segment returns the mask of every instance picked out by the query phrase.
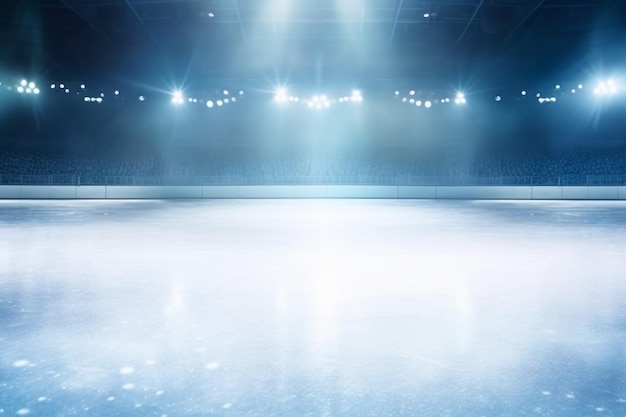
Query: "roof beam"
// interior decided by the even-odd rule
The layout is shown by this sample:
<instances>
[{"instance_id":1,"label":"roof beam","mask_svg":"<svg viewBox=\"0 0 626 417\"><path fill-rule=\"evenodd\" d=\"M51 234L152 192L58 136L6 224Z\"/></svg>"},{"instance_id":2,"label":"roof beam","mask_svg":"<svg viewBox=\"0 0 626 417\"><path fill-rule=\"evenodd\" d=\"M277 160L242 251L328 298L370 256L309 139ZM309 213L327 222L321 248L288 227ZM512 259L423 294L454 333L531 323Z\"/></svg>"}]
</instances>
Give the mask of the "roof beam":
<instances>
[{"instance_id":1,"label":"roof beam","mask_svg":"<svg viewBox=\"0 0 626 417\"><path fill-rule=\"evenodd\" d=\"M513 37L523 26L538 9L544 4L546 0L532 0L529 5L524 11L517 24L507 35L503 41L503 45L508 43Z\"/></svg>"},{"instance_id":2,"label":"roof beam","mask_svg":"<svg viewBox=\"0 0 626 417\"><path fill-rule=\"evenodd\" d=\"M86 15L83 9L83 12L77 7L72 4L70 4L68 0L59 0L66 8L70 10L91 27L95 31L104 38L107 42L111 42L110 37L105 33L90 19Z\"/></svg>"},{"instance_id":3,"label":"roof beam","mask_svg":"<svg viewBox=\"0 0 626 417\"><path fill-rule=\"evenodd\" d=\"M405 0L399 0L395 16L393 23L390 39L390 42L393 42L399 19L402 9L404 1Z\"/></svg>"},{"instance_id":4,"label":"roof beam","mask_svg":"<svg viewBox=\"0 0 626 417\"><path fill-rule=\"evenodd\" d=\"M240 29L244 42L248 41L247 40L247 36L243 24L241 17L240 9L238 4L238 0L233 0L233 3L237 17L239 24Z\"/></svg>"},{"instance_id":5,"label":"roof beam","mask_svg":"<svg viewBox=\"0 0 626 417\"><path fill-rule=\"evenodd\" d=\"M144 29L148 34L155 44L157 44L158 43L156 39L152 33L147 27L144 21L138 13L135 8L131 3L130 0L125 0L125 2L128 7L139 22Z\"/></svg>"},{"instance_id":6,"label":"roof beam","mask_svg":"<svg viewBox=\"0 0 626 417\"><path fill-rule=\"evenodd\" d=\"M485 0L480 0L480 1L474 10L474 11L471 17L467 23L463 31L457 41L457 45L460 44L465 36L471 25L475 19L479 11L483 5Z\"/></svg>"}]
</instances>

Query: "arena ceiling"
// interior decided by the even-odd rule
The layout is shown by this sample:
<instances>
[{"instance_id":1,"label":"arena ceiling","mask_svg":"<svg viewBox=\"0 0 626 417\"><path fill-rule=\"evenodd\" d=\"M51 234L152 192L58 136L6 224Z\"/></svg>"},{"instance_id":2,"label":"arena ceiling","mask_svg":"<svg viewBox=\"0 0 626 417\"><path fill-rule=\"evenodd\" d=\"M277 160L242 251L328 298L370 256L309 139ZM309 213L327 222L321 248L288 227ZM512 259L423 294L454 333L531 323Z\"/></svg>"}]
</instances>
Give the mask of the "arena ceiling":
<instances>
[{"instance_id":1,"label":"arena ceiling","mask_svg":"<svg viewBox=\"0 0 626 417\"><path fill-rule=\"evenodd\" d=\"M257 0L26 0L0 2L0 36L2 59L7 63L57 75L102 72L128 73L155 72L154 68L166 68L171 72L183 71L194 76L244 78L269 76L318 77L323 71L328 76L367 76L388 78L450 75L461 68L490 68L492 72L538 72L562 62L589 58L590 54L609 50L621 41L626 25L626 2L618 0Z\"/></svg>"}]
</instances>

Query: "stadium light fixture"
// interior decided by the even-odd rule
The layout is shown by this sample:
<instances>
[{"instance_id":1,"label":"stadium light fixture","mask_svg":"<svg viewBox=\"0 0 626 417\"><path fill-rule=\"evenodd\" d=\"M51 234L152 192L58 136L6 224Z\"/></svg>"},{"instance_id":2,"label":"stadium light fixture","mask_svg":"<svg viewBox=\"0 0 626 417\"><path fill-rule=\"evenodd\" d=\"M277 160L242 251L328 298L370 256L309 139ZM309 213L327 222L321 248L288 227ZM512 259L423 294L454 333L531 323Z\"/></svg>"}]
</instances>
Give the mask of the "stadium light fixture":
<instances>
[{"instance_id":1,"label":"stadium light fixture","mask_svg":"<svg viewBox=\"0 0 626 417\"><path fill-rule=\"evenodd\" d=\"M223 100L224 104L229 104L230 100L227 98L226 98Z\"/></svg>"},{"instance_id":2,"label":"stadium light fixture","mask_svg":"<svg viewBox=\"0 0 626 417\"><path fill-rule=\"evenodd\" d=\"M36 87L33 89L33 93L36 95L38 95L40 93L40 89Z\"/></svg>"},{"instance_id":3,"label":"stadium light fixture","mask_svg":"<svg viewBox=\"0 0 626 417\"><path fill-rule=\"evenodd\" d=\"M20 83L20 86L25 87L26 87L28 83L27 80L23 79L22 79Z\"/></svg>"},{"instance_id":4,"label":"stadium light fixture","mask_svg":"<svg viewBox=\"0 0 626 417\"><path fill-rule=\"evenodd\" d=\"M227 96L230 94L228 90L224 90L223 93L226 97Z\"/></svg>"},{"instance_id":5,"label":"stadium light fixture","mask_svg":"<svg viewBox=\"0 0 626 417\"><path fill-rule=\"evenodd\" d=\"M527 92L524 90L522 90L521 93L522 96L526 96Z\"/></svg>"},{"instance_id":6,"label":"stadium light fixture","mask_svg":"<svg viewBox=\"0 0 626 417\"><path fill-rule=\"evenodd\" d=\"M429 108L431 108L432 104L431 101L427 100L424 104L424 107Z\"/></svg>"},{"instance_id":7,"label":"stadium light fixture","mask_svg":"<svg viewBox=\"0 0 626 417\"><path fill-rule=\"evenodd\" d=\"M286 102L288 99L288 93L286 88L278 88L275 92L274 97L274 101L279 102Z\"/></svg>"},{"instance_id":8,"label":"stadium light fixture","mask_svg":"<svg viewBox=\"0 0 626 417\"><path fill-rule=\"evenodd\" d=\"M214 104L212 100L209 100L206 102L206 106L209 108L213 108L214 106Z\"/></svg>"},{"instance_id":9,"label":"stadium light fixture","mask_svg":"<svg viewBox=\"0 0 626 417\"><path fill-rule=\"evenodd\" d=\"M85 103L86 102L90 102L90 98L86 96L84 98Z\"/></svg>"},{"instance_id":10,"label":"stadium light fixture","mask_svg":"<svg viewBox=\"0 0 626 417\"><path fill-rule=\"evenodd\" d=\"M409 95L414 96L416 92L414 91L416 90L410 90L409 93Z\"/></svg>"},{"instance_id":11,"label":"stadium light fixture","mask_svg":"<svg viewBox=\"0 0 626 417\"><path fill-rule=\"evenodd\" d=\"M417 100L416 103L415 103L417 107L421 107L422 106L422 102L421 100Z\"/></svg>"},{"instance_id":12,"label":"stadium light fixture","mask_svg":"<svg viewBox=\"0 0 626 417\"><path fill-rule=\"evenodd\" d=\"M20 86L17 87L18 94L19 93L23 93L24 91L24 87L20 85Z\"/></svg>"},{"instance_id":13,"label":"stadium light fixture","mask_svg":"<svg viewBox=\"0 0 626 417\"><path fill-rule=\"evenodd\" d=\"M59 86L62 90L63 88L64 90L65 86L64 84L60 84Z\"/></svg>"},{"instance_id":14,"label":"stadium light fixture","mask_svg":"<svg viewBox=\"0 0 626 417\"><path fill-rule=\"evenodd\" d=\"M31 81L31 82L28 83L28 87L31 89L35 88L35 83Z\"/></svg>"},{"instance_id":15,"label":"stadium light fixture","mask_svg":"<svg viewBox=\"0 0 626 417\"><path fill-rule=\"evenodd\" d=\"M25 91L27 94L31 94L32 93L32 89L31 87L27 87L25 90Z\"/></svg>"},{"instance_id":16,"label":"stadium light fixture","mask_svg":"<svg viewBox=\"0 0 626 417\"><path fill-rule=\"evenodd\" d=\"M177 90L172 93L172 98L171 100L173 104L178 105L182 105L184 102L183 92Z\"/></svg>"},{"instance_id":17,"label":"stadium light fixture","mask_svg":"<svg viewBox=\"0 0 626 417\"><path fill-rule=\"evenodd\" d=\"M463 93L462 92L458 92L456 95L455 100L455 104L459 105L464 104L466 104L466 99Z\"/></svg>"},{"instance_id":18,"label":"stadium light fixture","mask_svg":"<svg viewBox=\"0 0 626 417\"><path fill-rule=\"evenodd\" d=\"M56 85L55 87L55 84L51 84L50 87L51 89L55 89Z\"/></svg>"}]
</instances>

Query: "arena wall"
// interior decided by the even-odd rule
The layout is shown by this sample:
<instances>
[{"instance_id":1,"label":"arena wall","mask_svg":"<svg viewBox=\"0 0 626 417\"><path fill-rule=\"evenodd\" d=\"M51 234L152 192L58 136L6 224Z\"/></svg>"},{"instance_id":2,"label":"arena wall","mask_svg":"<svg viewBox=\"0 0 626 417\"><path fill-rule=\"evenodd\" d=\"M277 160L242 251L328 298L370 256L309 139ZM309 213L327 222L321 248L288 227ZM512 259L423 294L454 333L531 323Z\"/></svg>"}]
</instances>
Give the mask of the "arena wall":
<instances>
[{"instance_id":1,"label":"arena wall","mask_svg":"<svg viewBox=\"0 0 626 417\"><path fill-rule=\"evenodd\" d=\"M359 198L382 199L506 199L529 200L626 200L626 186L382 186L344 185L284 185L268 186L264 185L228 186L94 186L0 185L0 199L242 199L303 198Z\"/></svg>"}]
</instances>

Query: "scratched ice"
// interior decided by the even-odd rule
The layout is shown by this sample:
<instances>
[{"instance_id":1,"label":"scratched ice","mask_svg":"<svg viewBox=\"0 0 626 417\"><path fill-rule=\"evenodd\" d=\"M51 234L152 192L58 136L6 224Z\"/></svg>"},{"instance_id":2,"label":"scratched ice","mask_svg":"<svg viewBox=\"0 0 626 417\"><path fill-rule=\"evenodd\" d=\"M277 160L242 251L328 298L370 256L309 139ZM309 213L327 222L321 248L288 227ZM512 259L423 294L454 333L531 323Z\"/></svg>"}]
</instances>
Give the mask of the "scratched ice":
<instances>
[{"instance_id":1,"label":"scratched ice","mask_svg":"<svg viewBox=\"0 0 626 417\"><path fill-rule=\"evenodd\" d=\"M333 200L209 201L0 202L0 406L3 415L54 416L72 415L151 416L458 416L625 416L626 408L626 204L617 202L518 202Z\"/></svg>"}]
</instances>

